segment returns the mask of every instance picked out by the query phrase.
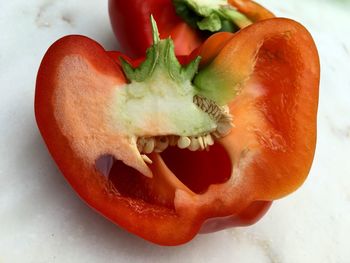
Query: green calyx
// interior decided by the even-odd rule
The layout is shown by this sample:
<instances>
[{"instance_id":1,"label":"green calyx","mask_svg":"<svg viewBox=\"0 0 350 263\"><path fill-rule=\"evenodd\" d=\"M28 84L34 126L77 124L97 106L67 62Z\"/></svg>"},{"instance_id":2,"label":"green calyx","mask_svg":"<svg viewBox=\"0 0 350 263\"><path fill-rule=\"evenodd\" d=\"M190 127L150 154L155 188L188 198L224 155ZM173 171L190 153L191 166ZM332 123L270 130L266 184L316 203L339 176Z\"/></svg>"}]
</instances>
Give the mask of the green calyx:
<instances>
[{"instance_id":1,"label":"green calyx","mask_svg":"<svg viewBox=\"0 0 350 263\"><path fill-rule=\"evenodd\" d=\"M116 119L117 126L121 133L134 136L138 138L148 138L160 136L193 136L212 133L217 127L215 119L214 119L195 104L193 100L196 95L196 89L191 82L197 73L200 59L199 56L186 66L183 67L176 58L174 50L174 45L171 39L160 40L156 24L152 16L151 21L153 33L153 44L147 51L145 61L138 67L134 68L126 61L121 59L123 70L129 81L123 88L117 89L113 97L113 115Z\"/></svg>"},{"instance_id":2,"label":"green calyx","mask_svg":"<svg viewBox=\"0 0 350 263\"><path fill-rule=\"evenodd\" d=\"M203 31L217 32L221 31L228 32L234 32L241 28L248 26L253 23L246 16L239 12L233 7L227 3L227 0L172 0L175 7L177 14L183 18L188 24Z\"/></svg>"},{"instance_id":3,"label":"green calyx","mask_svg":"<svg viewBox=\"0 0 350 263\"><path fill-rule=\"evenodd\" d=\"M151 16L154 44L147 50L146 59L139 67L134 68L126 61L121 59L123 70L129 81L122 88L116 89L112 99L112 114L115 118L116 128L123 134L136 138L147 138L172 136L193 138L199 136L204 137L212 133L223 137L230 126L231 119L225 111L223 105L218 103L223 101L222 96L227 96L228 87L221 88L220 83L205 77L216 76L205 70L197 73L200 60L199 56L184 67L180 64L175 55L173 43L171 39L160 40L156 24ZM188 138L183 139L188 142Z\"/></svg>"},{"instance_id":4,"label":"green calyx","mask_svg":"<svg viewBox=\"0 0 350 263\"><path fill-rule=\"evenodd\" d=\"M198 57L186 66L184 67L180 64L175 55L174 46L173 42L170 38L162 40L160 40L158 31L156 23L152 15L151 20L153 36L153 45L147 50L146 54L146 58L142 64L138 68L133 68L127 61L120 57L121 61L123 70L126 76L130 81L143 82L151 78L155 71L160 70L164 71L168 73L169 77L175 81L180 83L188 80L191 81L198 70L198 66L200 61L200 57Z\"/></svg>"}]
</instances>

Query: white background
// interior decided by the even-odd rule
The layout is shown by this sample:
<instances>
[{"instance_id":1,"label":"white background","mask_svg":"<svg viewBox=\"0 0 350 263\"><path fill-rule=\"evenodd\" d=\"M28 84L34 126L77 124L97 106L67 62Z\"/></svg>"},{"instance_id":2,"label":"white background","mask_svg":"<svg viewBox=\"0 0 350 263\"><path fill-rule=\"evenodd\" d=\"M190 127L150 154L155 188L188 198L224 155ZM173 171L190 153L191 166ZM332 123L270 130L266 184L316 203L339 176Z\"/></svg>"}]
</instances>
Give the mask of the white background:
<instances>
[{"instance_id":1,"label":"white background","mask_svg":"<svg viewBox=\"0 0 350 263\"><path fill-rule=\"evenodd\" d=\"M350 262L349 238L350 234L350 31L350 4L344 1L266 0L260 2L278 15L292 18L303 23L312 33L319 49L322 66L317 152L310 176L302 188L292 195L275 203L266 217L253 227L232 229L209 235L201 235L186 245L173 248L159 247L142 240L120 229L90 209L79 199L60 174L48 153L36 127L33 110L35 78L42 57L50 44L60 37L69 34L83 34L95 39L107 49L118 49L109 25L106 0L0 0L0 263L25 262L85 262L233 262L237 263L254 262L291 262Z\"/></svg>"}]
</instances>

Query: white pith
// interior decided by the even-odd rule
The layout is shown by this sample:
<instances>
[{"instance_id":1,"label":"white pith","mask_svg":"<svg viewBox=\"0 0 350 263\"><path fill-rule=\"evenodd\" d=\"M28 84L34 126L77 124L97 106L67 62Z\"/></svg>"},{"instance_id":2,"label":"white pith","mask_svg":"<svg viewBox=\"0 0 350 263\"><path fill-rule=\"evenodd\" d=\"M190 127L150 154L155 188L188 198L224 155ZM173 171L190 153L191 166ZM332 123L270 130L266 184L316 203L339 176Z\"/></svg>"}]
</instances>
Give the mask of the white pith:
<instances>
[{"instance_id":1,"label":"white pith","mask_svg":"<svg viewBox=\"0 0 350 263\"><path fill-rule=\"evenodd\" d=\"M214 138L219 138L223 137L229 133L233 126L232 121L232 117L229 113L228 108L218 106L213 102L205 99L195 100L197 96L194 88L189 80L180 84L175 81L161 71L156 70L150 79L142 83L134 81L115 90L112 109L115 126L114 128L123 134L133 137L141 156L146 163L153 162L145 155L154 152L161 153L170 146L176 146L182 149L188 149L192 151L203 150L207 149L214 144Z\"/></svg>"},{"instance_id":2,"label":"white pith","mask_svg":"<svg viewBox=\"0 0 350 263\"><path fill-rule=\"evenodd\" d=\"M170 135L188 136L209 133L217 129L216 122L194 104L193 99L195 92L193 86L189 80L183 83L179 84L161 71L156 71L149 80L141 83L136 82L132 82L115 90L114 97L113 109L116 127L120 133L131 134L137 137L148 137Z\"/></svg>"},{"instance_id":3,"label":"white pith","mask_svg":"<svg viewBox=\"0 0 350 263\"><path fill-rule=\"evenodd\" d=\"M213 108L209 105L197 105L216 121L217 121L217 129L213 132L208 134L204 134L196 136L183 136L171 135L167 136L147 137L143 137L137 138L137 147L143 159L146 163L152 164L152 160L145 154L149 154L153 152L160 153L167 149L169 146L173 146L177 147L181 149L189 149L190 151L205 150L209 150L209 147L214 144L214 139L218 139L223 137L229 134L233 126L233 118L231 115L227 106L223 107L215 106L220 109L221 112L215 111L215 115L208 113L207 110ZM194 101L198 103L198 99Z\"/></svg>"},{"instance_id":4,"label":"white pith","mask_svg":"<svg viewBox=\"0 0 350 263\"><path fill-rule=\"evenodd\" d=\"M203 149L202 143L208 148L213 142L213 137L219 135L215 130L222 130L223 123L214 120L206 113L193 103L194 107L210 120L210 124L215 124L213 129L204 130L204 133L194 133L188 136L183 136L170 133L162 135L155 133L148 135L143 135L137 136L126 131L115 112L115 105L117 90L122 90L125 86L116 82L113 78L103 76L97 72L90 63L78 56L67 56L62 62L58 70L58 76L57 86L61 87L56 89L53 102L55 110L55 116L58 125L63 134L68 138L75 153L81 157L88 164L94 164L96 159L100 156L107 153L111 154L116 160L123 160L125 164L134 168L143 174L148 177L152 177L152 172L146 164L153 161L143 152L138 150L139 138L155 138L161 142L161 137L172 138L168 145L166 143L161 145L155 144L151 150L153 152L158 151L163 148L164 150L170 145L178 145L183 148L188 145L189 139L192 146L188 148L194 150ZM138 117L142 119L144 115L142 111ZM188 120L186 125L191 126L191 120ZM207 135L206 139L197 138ZM189 100L193 100L192 96Z\"/></svg>"},{"instance_id":5,"label":"white pith","mask_svg":"<svg viewBox=\"0 0 350 263\"><path fill-rule=\"evenodd\" d=\"M144 154L149 154L153 152L157 152L158 153L162 152L170 146L176 146L181 149L188 149L191 151L204 150L208 150L210 146L214 145L214 139L221 138L229 134L233 126L233 119L229 112L228 107L220 107L222 111L217 116L217 129L210 133L192 136L186 136L170 135L166 136L146 137L141 137L137 138L137 146L140 153L143 153L142 157L146 162L151 163L150 159Z\"/></svg>"}]
</instances>

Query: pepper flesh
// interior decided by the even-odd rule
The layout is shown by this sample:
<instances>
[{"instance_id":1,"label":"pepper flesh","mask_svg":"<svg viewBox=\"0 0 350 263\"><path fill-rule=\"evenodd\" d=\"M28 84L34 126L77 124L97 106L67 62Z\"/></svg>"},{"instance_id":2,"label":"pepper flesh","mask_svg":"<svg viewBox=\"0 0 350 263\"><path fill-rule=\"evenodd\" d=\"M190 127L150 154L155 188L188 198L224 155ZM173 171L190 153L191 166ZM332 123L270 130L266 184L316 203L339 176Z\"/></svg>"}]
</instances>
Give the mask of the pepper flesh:
<instances>
[{"instance_id":1,"label":"pepper flesh","mask_svg":"<svg viewBox=\"0 0 350 263\"><path fill-rule=\"evenodd\" d=\"M165 156L154 153L150 156L153 162L149 167L153 173L153 178L147 178L140 173L141 168L129 163L115 162L107 179L96 168L96 164L90 161L74 148L70 138L65 135L57 116L56 94L62 90L84 90L82 100L95 103L95 97L87 97L90 92L103 98L112 90L126 83L123 72L111 55L95 42L82 36L69 36L58 41L47 51L39 70L35 98L35 114L40 131L50 152L63 174L76 191L87 203L112 221L131 232L149 241L163 245L178 245L189 241L205 226L203 231L221 229L215 222L215 217L222 224L240 225L247 218L251 219L249 211L263 211L270 201L280 198L296 190L305 180L311 165L315 149L319 75L319 60L313 40L304 27L294 21L278 18L263 21L246 28L231 36L224 45L217 44L223 37L214 35L205 45L211 53L206 54L206 49L200 49L200 55L206 58L199 73L205 70L211 75L222 81L222 85L230 85L232 76L238 76L239 95L230 103L230 111L235 119L235 127L229 135L219 140L204 158L213 159L218 158L227 160L226 164L214 168L218 174L230 171L229 178L208 178L202 173L202 178L186 172L197 162L202 166L207 163L196 157L182 167L176 166L176 158L181 159L182 154L169 155L179 173L170 170ZM114 138L107 136L105 143L98 141L104 148L91 147L89 154L97 150L90 160L97 160L103 154L111 154L122 159L123 147L119 153L113 146ZM189 191L184 185L181 173L188 174L186 185L194 190ZM192 188L204 180L208 180L208 187ZM255 212L252 218L257 218L259 213ZM259 210L253 207L258 204Z\"/></svg>"},{"instance_id":2,"label":"pepper flesh","mask_svg":"<svg viewBox=\"0 0 350 263\"><path fill-rule=\"evenodd\" d=\"M151 0L147 1L141 0L109 0L109 12L111 23L121 49L125 54L133 58L144 57L146 49L152 44L152 37L151 26L149 20L150 15L153 15L158 24L160 35L162 39L171 36L174 42L176 55L181 56L186 56L201 45L206 40L208 36L202 33L198 30L190 26L181 18L177 15L173 4L173 0ZM272 13L258 4L250 0L241 1L239 0L231 0L227 2L244 15L246 15L253 23L264 19L275 17Z\"/></svg>"}]
</instances>

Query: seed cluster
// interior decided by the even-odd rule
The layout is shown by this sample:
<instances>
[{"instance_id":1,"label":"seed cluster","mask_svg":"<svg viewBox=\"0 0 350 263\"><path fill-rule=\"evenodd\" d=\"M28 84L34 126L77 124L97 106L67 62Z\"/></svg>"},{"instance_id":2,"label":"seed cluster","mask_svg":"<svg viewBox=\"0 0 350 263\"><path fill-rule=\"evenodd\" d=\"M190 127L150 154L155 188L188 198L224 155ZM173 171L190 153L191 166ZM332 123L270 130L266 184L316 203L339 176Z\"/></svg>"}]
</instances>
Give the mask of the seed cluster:
<instances>
[{"instance_id":1,"label":"seed cluster","mask_svg":"<svg viewBox=\"0 0 350 263\"><path fill-rule=\"evenodd\" d=\"M153 152L159 153L164 151L167 147L172 146L176 146L182 149L188 149L191 151L204 150L208 150L208 148L214 144L214 138L221 138L227 135L231 130L233 126L233 119L231 115L227 106L222 107L218 106L215 102L206 98L196 95L193 100L196 105L202 110L208 114L217 124L217 129L209 134L206 134L194 136L181 136L171 135L167 136L147 137L141 137L137 139L137 146L143 160L147 163L151 164L152 160L145 154L149 154Z\"/></svg>"},{"instance_id":2,"label":"seed cluster","mask_svg":"<svg viewBox=\"0 0 350 263\"><path fill-rule=\"evenodd\" d=\"M233 126L233 118L230 113L229 110L228 106L225 106L221 107L218 105L213 101L207 98L198 95L194 96L193 101L198 107L209 115L217 124L217 129L213 134L216 138L220 138L225 136L229 133Z\"/></svg>"},{"instance_id":3,"label":"seed cluster","mask_svg":"<svg viewBox=\"0 0 350 263\"><path fill-rule=\"evenodd\" d=\"M221 107L219 106L213 101L204 97L198 96L200 95L195 95L193 99L193 102L202 110L207 113L210 117L216 121L219 121L220 117L221 117L222 111Z\"/></svg>"},{"instance_id":4,"label":"seed cluster","mask_svg":"<svg viewBox=\"0 0 350 263\"><path fill-rule=\"evenodd\" d=\"M164 151L167 147L172 146L176 146L182 149L188 149L191 151L203 150L208 149L208 147L214 144L214 138L209 134L201 136L193 136L189 137L185 136L176 136L172 135L168 136L148 137L144 137L138 138L137 142L137 146L140 153L143 153L142 157L146 163L152 163L151 159L145 154L149 154L153 152L159 153Z\"/></svg>"}]
</instances>

